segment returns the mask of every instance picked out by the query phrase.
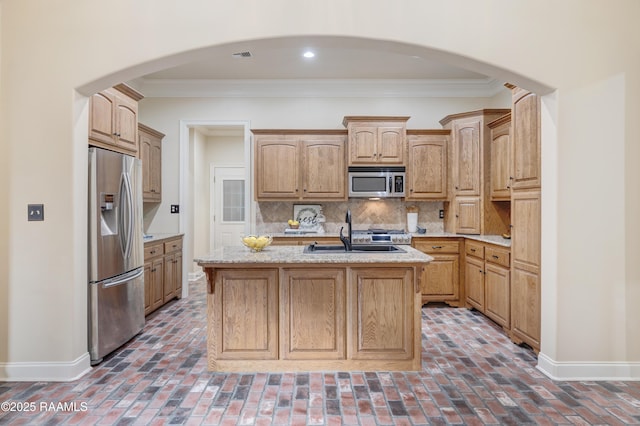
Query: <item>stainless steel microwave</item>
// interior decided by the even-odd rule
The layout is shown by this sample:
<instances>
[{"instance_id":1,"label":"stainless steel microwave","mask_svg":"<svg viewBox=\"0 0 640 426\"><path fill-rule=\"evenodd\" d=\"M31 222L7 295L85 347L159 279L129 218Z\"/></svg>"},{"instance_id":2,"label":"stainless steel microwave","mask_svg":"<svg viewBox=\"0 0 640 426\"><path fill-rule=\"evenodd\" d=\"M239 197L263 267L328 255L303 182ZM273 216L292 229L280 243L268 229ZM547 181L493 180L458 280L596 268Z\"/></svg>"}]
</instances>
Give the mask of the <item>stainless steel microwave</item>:
<instances>
[{"instance_id":1,"label":"stainless steel microwave","mask_svg":"<svg viewBox=\"0 0 640 426\"><path fill-rule=\"evenodd\" d=\"M348 168L349 192L349 197L378 198L405 197L405 167L361 166L353 166Z\"/></svg>"}]
</instances>

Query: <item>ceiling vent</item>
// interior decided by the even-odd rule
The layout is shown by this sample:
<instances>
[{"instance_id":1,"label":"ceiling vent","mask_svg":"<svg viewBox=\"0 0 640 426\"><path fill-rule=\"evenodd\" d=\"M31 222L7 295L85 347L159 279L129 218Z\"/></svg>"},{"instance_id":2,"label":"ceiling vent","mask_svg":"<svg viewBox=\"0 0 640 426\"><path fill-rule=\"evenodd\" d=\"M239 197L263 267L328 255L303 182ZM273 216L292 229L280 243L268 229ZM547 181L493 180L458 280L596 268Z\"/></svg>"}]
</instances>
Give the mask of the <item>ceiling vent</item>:
<instances>
[{"instance_id":1,"label":"ceiling vent","mask_svg":"<svg viewBox=\"0 0 640 426\"><path fill-rule=\"evenodd\" d=\"M245 52L240 52L234 53L233 52L232 57L237 58L247 58L252 57L252 56L251 52L247 51L243 51Z\"/></svg>"}]
</instances>

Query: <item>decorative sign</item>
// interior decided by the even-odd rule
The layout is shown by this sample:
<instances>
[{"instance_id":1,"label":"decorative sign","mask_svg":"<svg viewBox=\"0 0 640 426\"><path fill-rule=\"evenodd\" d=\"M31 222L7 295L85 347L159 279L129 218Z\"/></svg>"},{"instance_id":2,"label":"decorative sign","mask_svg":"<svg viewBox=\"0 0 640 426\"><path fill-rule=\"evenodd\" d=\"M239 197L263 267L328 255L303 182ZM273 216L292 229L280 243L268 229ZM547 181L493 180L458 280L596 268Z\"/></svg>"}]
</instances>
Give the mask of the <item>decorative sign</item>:
<instances>
[{"instance_id":1,"label":"decorative sign","mask_svg":"<svg viewBox=\"0 0 640 426\"><path fill-rule=\"evenodd\" d=\"M318 229L320 225L319 218L321 214L322 210L322 205L293 205L293 214L294 220L298 221L301 229L313 230Z\"/></svg>"}]
</instances>

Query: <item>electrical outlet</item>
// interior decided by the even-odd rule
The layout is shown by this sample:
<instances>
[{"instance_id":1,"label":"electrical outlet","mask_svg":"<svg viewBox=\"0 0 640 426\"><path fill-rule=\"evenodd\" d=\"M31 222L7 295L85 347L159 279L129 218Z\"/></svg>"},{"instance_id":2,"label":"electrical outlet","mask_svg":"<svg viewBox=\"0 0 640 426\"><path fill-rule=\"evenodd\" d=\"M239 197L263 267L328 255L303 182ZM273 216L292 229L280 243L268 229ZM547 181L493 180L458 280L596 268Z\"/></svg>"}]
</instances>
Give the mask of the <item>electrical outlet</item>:
<instances>
[{"instance_id":1,"label":"electrical outlet","mask_svg":"<svg viewBox=\"0 0 640 426\"><path fill-rule=\"evenodd\" d=\"M171 205L170 207L170 211L172 214L176 214L179 213L179 205Z\"/></svg>"},{"instance_id":2,"label":"electrical outlet","mask_svg":"<svg viewBox=\"0 0 640 426\"><path fill-rule=\"evenodd\" d=\"M442 210L439 210L439 218L442 219L444 218L444 210L440 209Z\"/></svg>"},{"instance_id":3,"label":"electrical outlet","mask_svg":"<svg viewBox=\"0 0 640 426\"><path fill-rule=\"evenodd\" d=\"M44 219L44 205L42 204L28 204L28 221L43 221Z\"/></svg>"}]
</instances>

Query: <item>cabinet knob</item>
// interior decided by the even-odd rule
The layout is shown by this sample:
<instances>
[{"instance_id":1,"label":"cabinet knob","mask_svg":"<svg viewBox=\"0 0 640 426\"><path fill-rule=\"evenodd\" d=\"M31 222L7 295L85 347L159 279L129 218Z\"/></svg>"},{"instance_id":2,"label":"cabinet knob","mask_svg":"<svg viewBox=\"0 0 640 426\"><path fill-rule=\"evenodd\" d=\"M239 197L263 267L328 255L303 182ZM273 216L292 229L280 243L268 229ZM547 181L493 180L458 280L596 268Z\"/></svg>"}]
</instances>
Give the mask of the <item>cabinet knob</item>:
<instances>
[{"instance_id":1,"label":"cabinet knob","mask_svg":"<svg viewBox=\"0 0 640 426\"><path fill-rule=\"evenodd\" d=\"M495 259L499 259L499 256L495 255L493 255L491 256Z\"/></svg>"},{"instance_id":2,"label":"cabinet knob","mask_svg":"<svg viewBox=\"0 0 640 426\"><path fill-rule=\"evenodd\" d=\"M441 246L432 246L432 249L440 249L443 247Z\"/></svg>"},{"instance_id":3,"label":"cabinet knob","mask_svg":"<svg viewBox=\"0 0 640 426\"><path fill-rule=\"evenodd\" d=\"M470 251L475 252L476 252L476 249L475 248L471 248Z\"/></svg>"}]
</instances>

